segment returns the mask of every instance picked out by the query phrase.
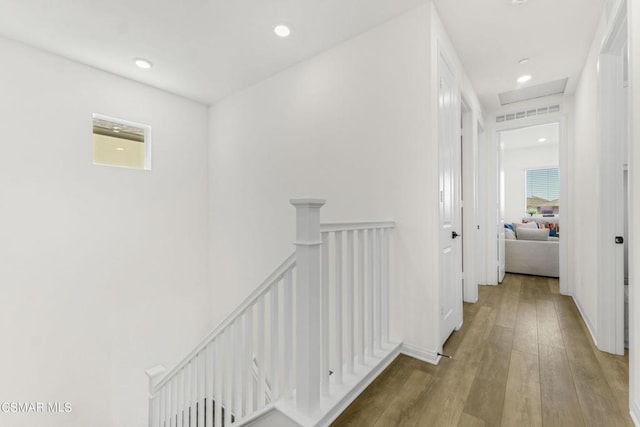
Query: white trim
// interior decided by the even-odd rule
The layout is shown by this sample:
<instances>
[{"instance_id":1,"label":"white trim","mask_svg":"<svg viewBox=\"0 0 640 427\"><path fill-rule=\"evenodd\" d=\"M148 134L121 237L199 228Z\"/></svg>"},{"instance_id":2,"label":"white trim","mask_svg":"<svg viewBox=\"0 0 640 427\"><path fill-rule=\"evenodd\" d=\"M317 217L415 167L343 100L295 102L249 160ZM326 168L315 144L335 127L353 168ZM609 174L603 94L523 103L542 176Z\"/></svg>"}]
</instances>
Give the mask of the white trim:
<instances>
[{"instance_id":1,"label":"white trim","mask_svg":"<svg viewBox=\"0 0 640 427\"><path fill-rule=\"evenodd\" d=\"M596 338L596 334L594 334L594 329L589 318L585 315L585 311L580 303L578 299L575 298L575 296L571 295L571 297L579 312L587 328L596 347L598 347L598 341Z\"/></svg>"},{"instance_id":2,"label":"white trim","mask_svg":"<svg viewBox=\"0 0 640 427\"><path fill-rule=\"evenodd\" d=\"M328 426L356 399L360 396L365 389L395 360L400 353L401 344L396 344L393 350L372 370L365 376L341 398L334 405L314 426Z\"/></svg>"},{"instance_id":3,"label":"white trim","mask_svg":"<svg viewBox=\"0 0 640 427\"><path fill-rule=\"evenodd\" d=\"M400 353L437 366L441 358L437 353L411 344L403 343L400 348Z\"/></svg>"},{"instance_id":4,"label":"white trim","mask_svg":"<svg viewBox=\"0 0 640 427\"><path fill-rule=\"evenodd\" d=\"M296 254L293 253L278 267L271 274L261 285L257 288L230 314L213 330L204 338L200 342L191 352L159 381L152 391L155 393L163 386L180 370L209 344L210 342L230 325L249 307L271 288L272 285L276 282L290 269L296 264Z\"/></svg>"},{"instance_id":5,"label":"white trim","mask_svg":"<svg viewBox=\"0 0 640 427\"><path fill-rule=\"evenodd\" d=\"M350 231L354 230L377 229L388 229L396 227L396 223L393 221L359 221L357 222L323 222L320 226L321 232Z\"/></svg>"},{"instance_id":6,"label":"white trim","mask_svg":"<svg viewBox=\"0 0 640 427\"><path fill-rule=\"evenodd\" d=\"M401 344L391 343L381 351L377 350L375 356L366 359L367 371L362 373L363 368L356 368L355 375L344 375L343 384L339 385L335 383L331 384L331 394L327 397L322 397L319 410L310 417L305 416L296 410L295 391L292 397L282 399L275 404L275 408L302 427L316 427L329 425L333 421L388 367L400 353Z\"/></svg>"},{"instance_id":7,"label":"white trim","mask_svg":"<svg viewBox=\"0 0 640 427\"><path fill-rule=\"evenodd\" d=\"M288 415L277 409L274 404L270 404L255 412L250 416L244 419L238 420L237 426L247 426L253 423L275 411L279 412L285 416L291 419ZM297 422L293 420L291 421L297 423Z\"/></svg>"},{"instance_id":8,"label":"white trim","mask_svg":"<svg viewBox=\"0 0 640 427\"><path fill-rule=\"evenodd\" d=\"M560 106L560 111L509 122L493 123L491 130L491 142L487 148L488 152L493 153L500 143L499 137L500 132L554 123L559 123L559 141L560 159L559 163L560 173L560 199L565 201L563 207L569 197L567 174L569 170L569 159L565 154L568 146L568 131L569 121L567 115L567 103L561 100L553 101ZM572 266L568 265L570 260L568 256L568 241L571 237L571 229L567 215L560 215L559 223L563 237L560 241L560 294L569 295L573 293L573 283L569 282L569 272ZM498 256L497 249L494 238L489 238L486 247L488 258L497 260ZM498 222L497 211L490 209L485 225L489 229L495 229ZM498 176L497 163L494 168L487 171L487 184L497 182ZM525 108L542 103L549 103L553 97L539 99L534 102L521 104L519 108ZM493 285L497 284L497 269L488 271L488 284ZM498 112L492 116L495 122L495 116L502 113ZM498 201L499 192L494 200ZM570 208L567 204L567 209L570 213Z\"/></svg>"},{"instance_id":9,"label":"white trim","mask_svg":"<svg viewBox=\"0 0 640 427\"><path fill-rule=\"evenodd\" d=\"M152 168L151 164L152 146L151 126L149 125L132 121L109 116L97 113L92 113L92 119L96 119L108 121L128 126L140 128L144 130L144 148L145 152L144 163L144 167L140 168L127 166L109 164L93 162L96 165L116 167L131 169L139 169L150 171Z\"/></svg>"},{"instance_id":10,"label":"white trim","mask_svg":"<svg viewBox=\"0 0 640 427\"><path fill-rule=\"evenodd\" d=\"M478 222L478 197L476 184L478 180L478 155L477 122L474 112L464 94L461 94L461 110L462 136L461 157L464 167L461 174L461 186L463 198L462 203L462 224L463 282L463 301L473 303L478 300L478 274L476 270L476 240L478 236L477 226Z\"/></svg>"},{"instance_id":11,"label":"white trim","mask_svg":"<svg viewBox=\"0 0 640 427\"><path fill-rule=\"evenodd\" d=\"M624 206L622 190L623 182L621 166L626 145L622 138L629 138L625 128L629 117L626 105L621 102L624 95L621 88L622 77L619 73L623 63L619 53L626 44L627 38L626 8L622 7L624 1L617 4L604 36L598 58L598 83L597 124L599 129L597 143L599 159L597 166L598 186L597 221L599 225L597 237L598 262L597 267L597 293L598 297L596 329L600 344L598 349L615 354L624 354L624 306L623 247L614 243L614 235L623 236L623 214ZM619 119L624 116L624 123Z\"/></svg>"},{"instance_id":12,"label":"white trim","mask_svg":"<svg viewBox=\"0 0 640 427\"><path fill-rule=\"evenodd\" d=\"M630 402L630 409L629 414L633 422L636 427L640 427L640 408L634 401Z\"/></svg>"}]
</instances>

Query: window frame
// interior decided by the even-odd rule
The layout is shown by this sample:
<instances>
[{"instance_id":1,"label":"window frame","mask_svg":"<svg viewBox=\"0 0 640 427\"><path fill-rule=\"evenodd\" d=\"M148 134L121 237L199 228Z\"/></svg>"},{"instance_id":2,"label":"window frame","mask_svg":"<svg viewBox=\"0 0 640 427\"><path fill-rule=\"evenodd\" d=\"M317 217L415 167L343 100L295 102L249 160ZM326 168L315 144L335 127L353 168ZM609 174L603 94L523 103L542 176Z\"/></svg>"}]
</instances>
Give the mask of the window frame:
<instances>
[{"instance_id":1,"label":"window frame","mask_svg":"<svg viewBox=\"0 0 640 427\"><path fill-rule=\"evenodd\" d=\"M91 122L92 128L91 134L93 137L93 123L94 119L103 120L127 126L136 127L144 130L144 164L142 168L133 167L103 163L98 163L93 160L93 152L92 155L92 161L94 165L106 166L148 171L152 170L151 157L151 149L152 143L151 130L151 126L146 124L97 113L93 113Z\"/></svg>"}]
</instances>

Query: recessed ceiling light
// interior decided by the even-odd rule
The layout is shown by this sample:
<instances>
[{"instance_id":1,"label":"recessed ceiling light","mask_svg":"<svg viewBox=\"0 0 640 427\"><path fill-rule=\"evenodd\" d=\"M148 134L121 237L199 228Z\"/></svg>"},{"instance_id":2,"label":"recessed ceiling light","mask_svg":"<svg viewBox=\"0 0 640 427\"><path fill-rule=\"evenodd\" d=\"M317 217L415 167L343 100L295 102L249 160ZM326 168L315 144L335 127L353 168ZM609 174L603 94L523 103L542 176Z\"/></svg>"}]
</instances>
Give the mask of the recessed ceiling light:
<instances>
[{"instance_id":1,"label":"recessed ceiling light","mask_svg":"<svg viewBox=\"0 0 640 427\"><path fill-rule=\"evenodd\" d=\"M518 83L524 83L529 81L533 77L530 75L521 75L517 80Z\"/></svg>"},{"instance_id":2,"label":"recessed ceiling light","mask_svg":"<svg viewBox=\"0 0 640 427\"><path fill-rule=\"evenodd\" d=\"M524 58L520 60L517 62L521 65L524 65L528 63L529 63L529 58Z\"/></svg>"},{"instance_id":3,"label":"recessed ceiling light","mask_svg":"<svg viewBox=\"0 0 640 427\"><path fill-rule=\"evenodd\" d=\"M120 147L116 147L115 150L118 151L124 151L124 148Z\"/></svg>"},{"instance_id":4,"label":"recessed ceiling light","mask_svg":"<svg viewBox=\"0 0 640 427\"><path fill-rule=\"evenodd\" d=\"M142 69L149 69L153 66L151 62L145 59L141 58L136 58L134 61L136 65L137 66Z\"/></svg>"},{"instance_id":5,"label":"recessed ceiling light","mask_svg":"<svg viewBox=\"0 0 640 427\"><path fill-rule=\"evenodd\" d=\"M547 141L547 138L546 138L542 137L544 138L540 138L539 137L538 142L542 143Z\"/></svg>"},{"instance_id":6,"label":"recessed ceiling light","mask_svg":"<svg viewBox=\"0 0 640 427\"><path fill-rule=\"evenodd\" d=\"M274 29L274 33L278 36L283 38L288 37L291 33L291 31L289 27L281 24L282 25L277 25Z\"/></svg>"}]
</instances>

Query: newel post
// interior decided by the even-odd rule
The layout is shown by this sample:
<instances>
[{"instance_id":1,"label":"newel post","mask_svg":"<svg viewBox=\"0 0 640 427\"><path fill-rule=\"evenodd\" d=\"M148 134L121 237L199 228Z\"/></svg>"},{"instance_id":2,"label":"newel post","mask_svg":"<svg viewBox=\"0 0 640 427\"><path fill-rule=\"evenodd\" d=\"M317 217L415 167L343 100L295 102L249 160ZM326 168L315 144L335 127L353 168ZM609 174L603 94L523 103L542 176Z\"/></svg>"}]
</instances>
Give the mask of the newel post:
<instances>
[{"instance_id":1,"label":"newel post","mask_svg":"<svg viewBox=\"0 0 640 427\"><path fill-rule=\"evenodd\" d=\"M296 207L296 265L297 273L296 304L297 314L296 353L297 357L296 374L296 395L297 409L305 415L310 415L319 408L320 394L320 340L321 330L320 310L321 284L320 280L321 264L321 248L322 242L320 230L320 209L326 202L321 199L304 198L290 200L291 204Z\"/></svg>"},{"instance_id":2,"label":"newel post","mask_svg":"<svg viewBox=\"0 0 640 427\"><path fill-rule=\"evenodd\" d=\"M159 412L160 414L160 404L158 395L153 391L160 380L166 372L166 367L159 365L149 369L145 372L149 379L149 427L156 427L160 425Z\"/></svg>"}]
</instances>

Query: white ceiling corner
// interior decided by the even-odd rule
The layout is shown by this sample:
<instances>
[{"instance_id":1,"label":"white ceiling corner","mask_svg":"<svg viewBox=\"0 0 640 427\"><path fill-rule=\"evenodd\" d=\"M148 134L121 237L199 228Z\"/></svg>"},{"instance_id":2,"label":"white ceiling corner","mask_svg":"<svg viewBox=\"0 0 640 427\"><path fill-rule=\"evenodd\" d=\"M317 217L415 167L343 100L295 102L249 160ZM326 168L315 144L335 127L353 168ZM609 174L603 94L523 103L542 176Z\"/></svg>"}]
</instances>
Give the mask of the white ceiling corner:
<instances>
[{"instance_id":1,"label":"white ceiling corner","mask_svg":"<svg viewBox=\"0 0 640 427\"><path fill-rule=\"evenodd\" d=\"M414 8L427 0L190 0L174 1L140 0L55 0L0 0L0 35L71 59L205 103L212 103L229 94L251 85ZM291 27L292 35L286 39L276 38L272 29L281 22ZM152 70L141 70L134 66L133 59L139 57L146 58L155 65Z\"/></svg>"},{"instance_id":2,"label":"white ceiling corner","mask_svg":"<svg viewBox=\"0 0 640 427\"><path fill-rule=\"evenodd\" d=\"M151 0L56 0L0 0L0 35L52 52L71 59L205 103L212 103L234 92L251 85L414 8L428 0L188 0L171 2ZM498 93L569 77L567 93L573 93L601 14L603 0L533 0L514 6L510 0L433 0L468 75L486 111L491 112L499 108ZM282 40L273 34L273 27L282 22L292 28L292 36ZM135 57L148 58L154 65L152 70L141 70L132 65ZM533 80L519 86L515 79L522 74L532 74ZM517 64L524 56L531 59L527 65Z\"/></svg>"},{"instance_id":3,"label":"white ceiling corner","mask_svg":"<svg viewBox=\"0 0 640 427\"><path fill-rule=\"evenodd\" d=\"M566 94L573 95L602 14L603 0L531 0L521 5L513 5L510 0L434 0L436 7L469 77L486 111L493 112L500 108L498 94L569 77ZM533 77L528 83L518 84L515 79L527 73ZM530 58L527 64L521 65L518 60Z\"/></svg>"}]
</instances>

